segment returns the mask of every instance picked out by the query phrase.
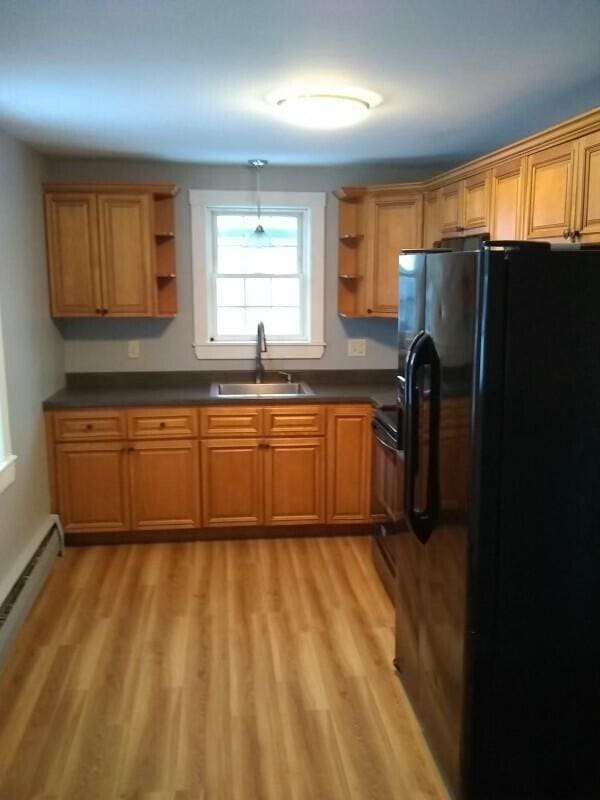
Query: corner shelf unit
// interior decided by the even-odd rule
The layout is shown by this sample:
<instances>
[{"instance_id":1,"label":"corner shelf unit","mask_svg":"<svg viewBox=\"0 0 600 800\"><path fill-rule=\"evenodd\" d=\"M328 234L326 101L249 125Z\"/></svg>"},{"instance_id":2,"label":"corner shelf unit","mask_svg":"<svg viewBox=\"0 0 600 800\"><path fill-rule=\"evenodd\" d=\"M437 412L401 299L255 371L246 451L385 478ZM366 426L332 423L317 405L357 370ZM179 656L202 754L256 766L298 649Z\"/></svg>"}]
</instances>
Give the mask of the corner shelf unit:
<instances>
[{"instance_id":1,"label":"corner shelf unit","mask_svg":"<svg viewBox=\"0 0 600 800\"><path fill-rule=\"evenodd\" d=\"M175 244L175 227L174 198L178 191L178 186L163 186L152 192L153 204L152 222L153 228L154 262L156 302L156 317L174 317L177 312L176 255Z\"/></svg>"},{"instance_id":2,"label":"corner shelf unit","mask_svg":"<svg viewBox=\"0 0 600 800\"><path fill-rule=\"evenodd\" d=\"M365 190L361 187L344 187L334 193L339 201L338 262L338 314L343 317L353 317L362 316L359 312L363 287L361 283L363 277L362 270L362 265L364 258L364 222L363 205L362 201L365 195Z\"/></svg>"}]
</instances>

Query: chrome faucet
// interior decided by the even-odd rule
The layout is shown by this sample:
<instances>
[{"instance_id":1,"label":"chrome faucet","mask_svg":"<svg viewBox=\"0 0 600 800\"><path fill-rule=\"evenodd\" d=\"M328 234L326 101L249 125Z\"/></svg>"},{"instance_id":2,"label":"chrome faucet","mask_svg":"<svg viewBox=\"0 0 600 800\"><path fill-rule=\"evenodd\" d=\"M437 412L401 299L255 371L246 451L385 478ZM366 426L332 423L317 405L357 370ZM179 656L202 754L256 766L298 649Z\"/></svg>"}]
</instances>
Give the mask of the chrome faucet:
<instances>
[{"instance_id":1,"label":"chrome faucet","mask_svg":"<svg viewBox=\"0 0 600 800\"><path fill-rule=\"evenodd\" d=\"M263 322L262 321L258 323L257 332L256 353L255 372L255 383L262 383L265 370L262 361L262 353L267 353L267 344Z\"/></svg>"}]
</instances>

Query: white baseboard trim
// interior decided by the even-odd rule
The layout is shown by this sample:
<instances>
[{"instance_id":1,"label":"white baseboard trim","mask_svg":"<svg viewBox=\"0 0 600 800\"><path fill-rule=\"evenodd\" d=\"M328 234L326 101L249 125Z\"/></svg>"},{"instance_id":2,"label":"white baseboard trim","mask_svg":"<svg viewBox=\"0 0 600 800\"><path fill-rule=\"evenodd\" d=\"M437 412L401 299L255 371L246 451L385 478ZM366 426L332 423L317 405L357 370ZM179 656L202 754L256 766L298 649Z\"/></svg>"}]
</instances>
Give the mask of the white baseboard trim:
<instances>
[{"instance_id":1,"label":"white baseboard trim","mask_svg":"<svg viewBox=\"0 0 600 800\"><path fill-rule=\"evenodd\" d=\"M26 547L7 574L0 582L0 605L2 604L31 559L42 541L52 526L57 525L62 544L60 549L64 548L64 537L63 530L57 515L49 514L45 520L38 528Z\"/></svg>"}]
</instances>

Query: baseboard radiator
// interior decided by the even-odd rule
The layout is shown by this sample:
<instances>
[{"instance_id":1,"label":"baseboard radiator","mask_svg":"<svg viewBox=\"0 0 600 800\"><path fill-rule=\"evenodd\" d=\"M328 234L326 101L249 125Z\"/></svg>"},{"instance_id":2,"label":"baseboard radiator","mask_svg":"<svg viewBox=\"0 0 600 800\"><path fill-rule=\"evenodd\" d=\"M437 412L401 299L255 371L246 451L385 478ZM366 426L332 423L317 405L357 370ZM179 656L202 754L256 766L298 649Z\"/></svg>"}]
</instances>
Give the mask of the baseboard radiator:
<instances>
[{"instance_id":1,"label":"baseboard radiator","mask_svg":"<svg viewBox=\"0 0 600 800\"><path fill-rule=\"evenodd\" d=\"M16 580L0 606L0 670L15 638L35 601L51 570L57 556L63 552L63 534L59 520L55 519L37 548Z\"/></svg>"}]
</instances>

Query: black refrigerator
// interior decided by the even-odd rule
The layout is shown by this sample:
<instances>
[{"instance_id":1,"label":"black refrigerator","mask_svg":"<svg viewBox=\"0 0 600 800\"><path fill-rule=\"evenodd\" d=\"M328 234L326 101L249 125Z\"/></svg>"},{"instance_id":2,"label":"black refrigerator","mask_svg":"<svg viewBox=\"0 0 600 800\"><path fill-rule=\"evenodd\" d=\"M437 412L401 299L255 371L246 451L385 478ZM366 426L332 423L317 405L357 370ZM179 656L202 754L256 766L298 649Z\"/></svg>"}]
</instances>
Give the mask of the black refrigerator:
<instances>
[{"instance_id":1,"label":"black refrigerator","mask_svg":"<svg viewBox=\"0 0 600 800\"><path fill-rule=\"evenodd\" d=\"M478 252L448 253L424 252L401 255L399 286L399 414L403 422L405 531L397 535L396 667L453 797L463 800L590 800L600 798L600 395L600 250L553 251L548 244L491 241Z\"/></svg>"}]
</instances>

